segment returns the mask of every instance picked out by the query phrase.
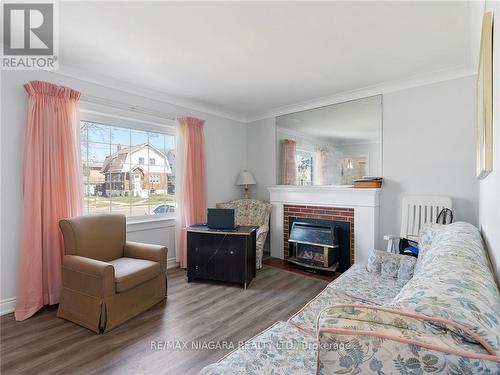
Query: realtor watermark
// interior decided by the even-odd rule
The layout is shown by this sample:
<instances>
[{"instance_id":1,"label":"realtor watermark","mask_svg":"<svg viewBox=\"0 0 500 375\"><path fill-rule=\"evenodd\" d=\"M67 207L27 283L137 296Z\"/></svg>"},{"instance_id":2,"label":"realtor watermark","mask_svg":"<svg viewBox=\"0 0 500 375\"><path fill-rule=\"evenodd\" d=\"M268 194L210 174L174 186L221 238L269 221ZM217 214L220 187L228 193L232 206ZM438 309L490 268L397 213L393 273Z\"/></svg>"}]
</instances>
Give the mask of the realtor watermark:
<instances>
[{"instance_id":1,"label":"realtor watermark","mask_svg":"<svg viewBox=\"0 0 500 375\"><path fill-rule=\"evenodd\" d=\"M58 11L57 2L39 1L41 2L3 2L2 7L3 33L3 45L1 65L1 69L20 70L54 70L58 68Z\"/></svg>"},{"instance_id":2,"label":"realtor watermark","mask_svg":"<svg viewBox=\"0 0 500 375\"><path fill-rule=\"evenodd\" d=\"M269 349L271 346L279 350L318 350L318 349L330 351L349 350L349 343L322 343L300 342L289 341L265 342L253 342L213 341L194 341L168 340L153 340L150 344L150 350L155 351L175 351L210 350L233 350L237 349L250 350L258 350Z\"/></svg>"}]
</instances>

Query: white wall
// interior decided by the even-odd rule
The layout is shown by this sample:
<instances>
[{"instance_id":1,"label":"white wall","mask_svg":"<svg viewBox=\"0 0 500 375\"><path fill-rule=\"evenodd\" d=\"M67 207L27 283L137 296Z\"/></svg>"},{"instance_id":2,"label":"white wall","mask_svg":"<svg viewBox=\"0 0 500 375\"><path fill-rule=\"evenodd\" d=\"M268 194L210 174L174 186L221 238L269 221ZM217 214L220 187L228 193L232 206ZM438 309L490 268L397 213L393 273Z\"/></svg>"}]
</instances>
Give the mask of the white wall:
<instances>
[{"instance_id":1,"label":"white wall","mask_svg":"<svg viewBox=\"0 0 500 375\"><path fill-rule=\"evenodd\" d=\"M413 88L383 95L383 116L382 173L385 178L381 196L380 223L381 238L378 246L384 248L385 244L382 238L384 233L400 234L401 199L404 195L415 194L451 195L454 205L453 209L456 220L464 220L478 225L478 185L475 175L475 77L471 76ZM248 124L248 167L257 177L259 198L268 199L269 195L265 188L276 183L275 155L276 143L270 139L274 136L274 119L267 119ZM251 150L258 150L253 155Z\"/></svg>"},{"instance_id":2,"label":"white wall","mask_svg":"<svg viewBox=\"0 0 500 375\"><path fill-rule=\"evenodd\" d=\"M404 195L419 194L446 195L453 199L453 211L455 220L462 220L478 225L478 185L475 174L475 77L465 77L383 95L383 173L385 178L381 198L381 234L400 234L401 199ZM378 246L384 245L382 240Z\"/></svg>"},{"instance_id":3,"label":"white wall","mask_svg":"<svg viewBox=\"0 0 500 375\"><path fill-rule=\"evenodd\" d=\"M474 165L475 77L468 77L409 89L384 95L383 174L386 178L381 197L381 233L399 233L401 196L408 194L445 194L453 197L455 218L478 224L478 188ZM18 249L21 232L21 169L26 108L26 95L21 85L30 80L39 79L70 86L88 95L106 98L119 102L144 107L178 116L190 115L205 119L209 205L241 196L241 190L234 185L237 175L245 167L254 174L258 184L252 188L252 196L269 201L268 186L276 185L276 135L274 118L255 121L247 125L231 120L191 110L49 72L1 72L1 77L1 176L1 301L7 301L15 296ZM481 183L481 224L488 244L493 249L492 256L498 270L500 262L499 235L499 175L497 169ZM155 242L173 246L173 230L170 222L165 222L153 227L129 226L128 232L131 239ZM499 156L496 152L496 165L500 165ZM495 132L497 150L499 132ZM169 256L171 262L175 252L171 250ZM496 102L496 114L500 111ZM384 246L382 239L378 246Z\"/></svg>"},{"instance_id":4,"label":"white wall","mask_svg":"<svg viewBox=\"0 0 500 375\"><path fill-rule=\"evenodd\" d=\"M190 115L206 120L205 128L208 188L208 205L213 206L218 202L233 199L241 195L240 189L234 185L239 172L246 167L246 127L243 123L150 99L81 80L60 75L50 72L18 71L1 71L1 129L1 205L2 209L1 230L1 272L0 306L2 310L13 306L12 300L15 296L19 241L21 235L29 235L29 228L21 228L21 182L23 146L26 117L26 95L22 86L26 82L32 80L44 80L57 84L69 86L87 95L104 98L117 102L141 107L170 114L175 117ZM163 221L164 234L159 227L145 230L147 226L136 224L128 228L131 238L139 241L161 243L169 246L169 263L175 255L171 224ZM108 108L100 109L118 115L133 117L142 117L136 114ZM11 301L6 305L1 303L3 301Z\"/></svg>"},{"instance_id":5,"label":"white wall","mask_svg":"<svg viewBox=\"0 0 500 375\"><path fill-rule=\"evenodd\" d=\"M249 123L247 127L247 169L253 173L256 179L257 185L252 187L252 196L262 200L269 201L270 196L267 187L276 185L276 139L275 118L269 118Z\"/></svg>"},{"instance_id":6,"label":"white wall","mask_svg":"<svg viewBox=\"0 0 500 375\"><path fill-rule=\"evenodd\" d=\"M493 137L494 141L493 150L493 171L484 179L480 181L479 188L479 224L496 273L497 283L500 283L500 99L500 83L497 75L500 71L500 27L495 26L493 39L494 43L493 54L494 71L493 78ZM486 11L494 11L494 22L500 25L500 3L491 1L486 2Z\"/></svg>"},{"instance_id":7,"label":"white wall","mask_svg":"<svg viewBox=\"0 0 500 375\"><path fill-rule=\"evenodd\" d=\"M166 246L168 250L167 259L167 268L178 267L175 256L175 219L165 219L167 220L162 220L150 222L146 221L130 222L127 226L127 240L131 241L142 242Z\"/></svg>"}]
</instances>

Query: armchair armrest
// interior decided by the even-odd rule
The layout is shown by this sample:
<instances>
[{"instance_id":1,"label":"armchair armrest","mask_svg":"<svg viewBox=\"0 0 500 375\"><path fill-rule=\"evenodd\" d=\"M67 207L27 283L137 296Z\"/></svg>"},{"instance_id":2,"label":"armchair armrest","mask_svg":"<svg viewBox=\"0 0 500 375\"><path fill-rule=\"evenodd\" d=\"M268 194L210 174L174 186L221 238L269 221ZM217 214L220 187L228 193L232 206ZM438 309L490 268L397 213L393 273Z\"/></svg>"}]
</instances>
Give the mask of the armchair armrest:
<instances>
[{"instance_id":1,"label":"armchair armrest","mask_svg":"<svg viewBox=\"0 0 500 375\"><path fill-rule=\"evenodd\" d=\"M260 226L259 227L257 230L256 235L258 238L259 236L268 232L269 232L269 226L268 224L264 224Z\"/></svg>"},{"instance_id":2,"label":"armchair armrest","mask_svg":"<svg viewBox=\"0 0 500 375\"><path fill-rule=\"evenodd\" d=\"M136 242L126 241L124 249L124 257L128 257L153 261L160 263L161 270L166 270L167 254L168 250L167 247L159 245L140 243Z\"/></svg>"},{"instance_id":3,"label":"armchair armrest","mask_svg":"<svg viewBox=\"0 0 500 375\"><path fill-rule=\"evenodd\" d=\"M114 269L112 265L106 262L80 256L72 255L65 255L63 258L63 286L85 294L97 297L105 297L115 294L114 275Z\"/></svg>"}]
</instances>

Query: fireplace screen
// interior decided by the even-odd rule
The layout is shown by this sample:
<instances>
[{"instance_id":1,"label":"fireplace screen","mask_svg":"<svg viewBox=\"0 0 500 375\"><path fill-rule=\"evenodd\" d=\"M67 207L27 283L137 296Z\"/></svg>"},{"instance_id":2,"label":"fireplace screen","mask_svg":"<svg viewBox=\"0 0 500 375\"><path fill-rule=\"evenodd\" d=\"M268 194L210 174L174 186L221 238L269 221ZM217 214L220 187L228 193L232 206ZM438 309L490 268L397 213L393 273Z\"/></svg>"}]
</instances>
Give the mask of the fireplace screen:
<instances>
[{"instance_id":1,"label":"fireplace screen","mask_svg":"<svg viewBox=\"0 0 500 375\"><path fill-rule=\"evenodd\" d=\"M338 248L336 237L336 228L333 224L328 225L316 223L294 222L290 231L289 242L291 246L295 249L293 257L289 260L297 264L305 266L313 266L316 268L334 271L337 267L336 263L338 258L337 254Z\"/></svg>"},{"instance_id":2,"label":"fireplace screen","mask_svg":"<svg viewBox=\"0 0 500 375\"><path fill-rule=\"evenodd\" d=\"M331 266L333 261L333 257L329 257L330 248L326 248L314 245L302 244L297 244L297 250L296 259L305 263L311 264L315 264L320 266L327 267Z\"/></svg>"}]
</instances>

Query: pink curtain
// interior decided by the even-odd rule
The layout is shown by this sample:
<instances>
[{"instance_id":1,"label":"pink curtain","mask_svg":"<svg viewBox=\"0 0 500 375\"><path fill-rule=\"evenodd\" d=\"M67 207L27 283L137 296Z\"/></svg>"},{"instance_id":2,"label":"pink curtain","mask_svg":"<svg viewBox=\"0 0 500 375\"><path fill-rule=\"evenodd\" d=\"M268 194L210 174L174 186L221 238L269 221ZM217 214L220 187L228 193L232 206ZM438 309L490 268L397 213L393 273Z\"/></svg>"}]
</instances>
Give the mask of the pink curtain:
<instances>
[{"instance_id":1,"label":"pink curtain","mask_svg":"<svg viewBox=\"0 0 500 375\"><path fill-rule=\"evenodd\" d=\"M316 164L314 173L315 177L314 182L315 185L322 185L326 184L326 159L327 151L323 148L319 148L316 152Z\"/></svg>"},{"instance_id":2,"label":"pink curtain","mask_svg":"<svg viewBox=\"0 0 500 375\"><path fill-rule=\"evenodd\" d=\"M179 216L179 259L181 268L187 268L187 237L186 228L193 224L206 222L207 202L207 190L206 177L205 154L204 125L204 121L197 118L187 117L180 120L180 131L181 129L180 141L183 142L183 175L182 190L180 199Z\"/></svg>"},{"instance_id":3,"label":"pink curtain","mask_svg":"<svg viewBox=\"0 0 500 375\"><path fill-rule=\"evenodd\" d=\"M54 85L47 82L33 81L23 85L29 97L28 102L27 127L24 144L22 227L23 232L21 240L15 316L16 320L25 320L34 314L45 304L58 304L62 283L61 271L62 266L63 246L62 236L58 226L59 219L82 214L82 187L81 180L78 105L80 93L69 88Z\"/></svg>"},{"instance_id":4,"label":"pink curtain","mask_svg":"<svg viewBox=\"0 0 500 375\"><path fill-rule=\"evenodd\" d=\"M286 139L282 141L282 183L285 185L296 185L298 182L298 172L296 158L296 142L293 140Z\"/></svg>"}]
</instances>

